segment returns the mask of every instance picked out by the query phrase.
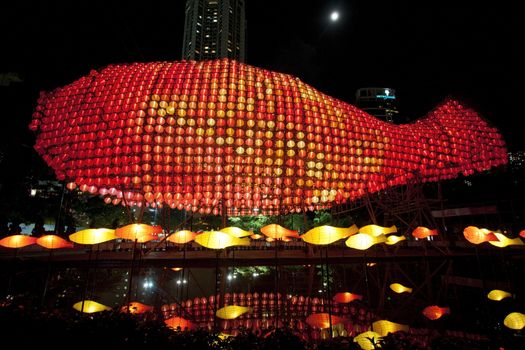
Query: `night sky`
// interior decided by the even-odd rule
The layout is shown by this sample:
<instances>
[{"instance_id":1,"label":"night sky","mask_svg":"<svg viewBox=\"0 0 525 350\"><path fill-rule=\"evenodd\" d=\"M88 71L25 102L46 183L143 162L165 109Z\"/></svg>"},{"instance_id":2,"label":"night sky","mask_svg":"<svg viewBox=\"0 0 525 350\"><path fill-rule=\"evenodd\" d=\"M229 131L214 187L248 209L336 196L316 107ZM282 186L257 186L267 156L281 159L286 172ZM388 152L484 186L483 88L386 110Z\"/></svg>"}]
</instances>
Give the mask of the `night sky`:
<instances>
[{"instance_id":1,"label":"night sky","mask_svg":"<svg viewBox=\"0 0 525 350\"><path fill-rule=\"evenodd\" d=\"M515 123L522 120L525 89L522 83L524 55L519 51L525 47L525 37L522 22L524 15L519 2L509 1L484 2L476 1L302 1L246 0L247 34L247 64L299 76L305 82L334 97L353 103L356 88L368 86L390 87L397 90L401 114L412 120L421 117L449 95L460 99L478 111L502 132L510 150L525 150L525 141ZM40 91L53 89L68 84L95 69L114 63L180 59L184 24L184 0L133 3L128 1L4 1L0 4L2 45L0 72L15 72L23 77L24 82L0 88L1 117L5 126L1 130L2 170L8 166L27 166L26 155L35 163L38 157L31 149L35 139L27 128ZM330 23L329 14L337 9L341 16L336 23Z\"/></svg>"}]
</instances>

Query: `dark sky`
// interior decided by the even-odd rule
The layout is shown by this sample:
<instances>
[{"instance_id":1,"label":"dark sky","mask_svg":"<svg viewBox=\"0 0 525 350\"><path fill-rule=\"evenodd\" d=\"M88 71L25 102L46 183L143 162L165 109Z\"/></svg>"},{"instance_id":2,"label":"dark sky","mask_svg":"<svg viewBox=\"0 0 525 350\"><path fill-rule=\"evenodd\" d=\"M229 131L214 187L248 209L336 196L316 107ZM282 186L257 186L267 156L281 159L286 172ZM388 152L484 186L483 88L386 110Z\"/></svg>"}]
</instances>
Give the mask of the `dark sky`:
<instances>
[{"instance_id":1,"label":"dark sky","mask_svg":"<svg viewBox=\"0 0 525 350\"><path fill-rule=\"evenodd\" d=\"M525 56L519 51L525 47L522 4L518 1L342 1L322 1L246 0L247 34L247 63L295 75L323 92L352 103L356 88L367 86L384 86L396 89L402 114L413 120L425 114L448 95L458 97L480 112L485 118L501 129L510 149L525 149L524 138L515 123L523 120L525 95L523 84ZM184 0L131 2L127 1L18 1L4 1L0 4L2 47L0 72L14 71L24 76L24 83L7 89L0 86L4 108L1 117L9 126L2 131L3 144L25 140L32 146L27 127L40 90L49 90L65 85L88 73L90 69L102 67L110 63L180 59L184 21ZM329 14L335 8L341 13L338 23L330 23Z\"/></svg>"}]
</instances>

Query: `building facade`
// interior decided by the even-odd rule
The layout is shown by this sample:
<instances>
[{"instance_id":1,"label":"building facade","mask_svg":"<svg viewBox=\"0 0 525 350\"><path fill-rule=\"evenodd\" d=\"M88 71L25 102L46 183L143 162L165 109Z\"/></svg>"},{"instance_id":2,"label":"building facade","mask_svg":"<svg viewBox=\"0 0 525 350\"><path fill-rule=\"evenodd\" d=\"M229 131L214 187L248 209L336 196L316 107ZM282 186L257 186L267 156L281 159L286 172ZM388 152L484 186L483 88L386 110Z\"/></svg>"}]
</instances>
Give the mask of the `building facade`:
<instances>
[{"instance_id":1,"label":"building facade","mask_svg":"<svg viewBox=\"0 0 525 350\"><path fill-rule=\"evenodd\" d=\"M356 104L359 108L376 117L392 123L400 123L404 121L399 120L397 106L396 94L394 89L379 87L374 87L370 88L361 88L356 91Z\"/></svg>"},{"instance_id":2,"label":"building facade","mask_svg":"<svg viewBox=\"0 0 525 350\"><path fill-rule=\"evenodd\" d=\"M246 43L246 32L245 5L244 0L187 0L185 10L185 26L183 43L182 60L206 60L220 58L230 58L241 62L245 62Z\"/></svg>"}]
</instances>

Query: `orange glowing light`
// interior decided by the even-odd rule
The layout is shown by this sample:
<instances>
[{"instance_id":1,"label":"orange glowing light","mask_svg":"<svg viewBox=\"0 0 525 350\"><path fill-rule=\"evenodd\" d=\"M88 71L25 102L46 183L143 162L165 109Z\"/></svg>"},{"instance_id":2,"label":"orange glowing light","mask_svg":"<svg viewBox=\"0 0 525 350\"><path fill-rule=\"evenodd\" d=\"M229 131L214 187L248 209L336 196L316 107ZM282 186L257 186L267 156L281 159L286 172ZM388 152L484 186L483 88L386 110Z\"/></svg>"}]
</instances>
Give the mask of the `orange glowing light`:
<instances>
[{"instance_id":1,"label":"orange glowing light","mask_svg":"<svg viewBox=\"0 0 525 350\"><path fill-rule=\"evenodd\" d=\"M33 237L25 235L11 235L0 240L0 245L9 248L21 248L30 245L35 244L37 240L35 237Z\"/></svg>"},{"instance_id":2,"label":"orange glowing light","mask_svg":"<svg viewBox=\"0 0 525 350\"><path fill-rule=\"evenodd\" d=\"M469 226L464 229L463 234L467 241L474 244L480 244L484 242L493 241L500 241L493 232L487 229L475 227L473 226Z\"/></svg>"},{"instance_id":3,"label":"orange glowing light","mask_svg":"<svg viewBox=\"0 0 525 350\"><path fill-rule=\"evenodd\" d=\"M336 293L333 298L334 301L340 303L349 303L355 300L362 300L364 296L356 294L355 294L348 292L339 292L341 293Z\"/></svg>"},{"instance_id":4,"label":"orange glowing light","mask_svg":"<svg viewBox=\"0 0 525 350\"><path fill-rule=\"evenodd\" d=\"M341 323L345 321L347 319L333 315L330 317L328 313L315 313L317 314L312 314L306 318L306 323L313 327L319 328L322 329L329 328L330 326L330 320L332 325L332 326Z\"/></svg>"},{"instance_id":5,"label":"orange glowing light","mask_svg":"<svg viewBox=\"0 0 525 350\"><path fill-rule=\"evenodd\" d=\"M159 230L155 227L150 225L142 224L131 224L116 229L115 232L116 237L136 241L143 243L156 238L157 231Z\"/></svg>"},{"instance_id":6,"label":"orange glowing light","mask_svg":"<svg viewBox=\"0 0 525 350\"><path fill-rule=\"evenodd\" d=\"M431 320L436 320L440 318L444 315L446 314L450 314L450 308L448 307L441 307L434 305L430 306L427 306L422 312L424 316Z\"/></svg>"},{"instance_id":7,"label":"orange glowing light","mask_svg":"<svg viewBox=\"0 0 525 350\"><path fill-rule=\"evenodd\" d=\"M39 245L49 249L51 249L72 248L74 244L56 235L46 235L37 239L36 242Z\"/></svg>"},{"instance_id":8,"label":"orange glowing light","mask_svg":"<svg viewBox=\"0 0 525 350\"><path fill-rule=\"evenodd\" d=\"M413 237L420 239L422 239L431 236L437 236L438 234L438 230L436 229L430 229L425 227L419 226L412 232Z\"/></svg>"},{"instance_id":9,"label":"orange glowing light","mask_svg":"<svg viewBox=\"0 0 525 350\"><path fill-rule=\"evenodd\" d=\"M121 307L121 312L128 312L134 314L140 314L153 311L153 307L134 301L136 302L132 302L128 305L125 305Z\"/></svg>"},{"instance_id":10,"label":"orange glowing light","mask_svg":"<svg viewBox=\"0 0 525 350\"><path fill-rule=\"evenodd\" d=\"M290 237L299 238L298 232L294 230L290 230L283 227L277 224L270 224L265 226L260 229L261 233L265 235L267 237L274 239L282 239L285 237Z\"/></svg>"},{"instance_id":11,"label":"orange glowing light","mask_svg":"<svg viewBox=\"0 0 525 350\"><path fill-rule=\"evenodd\" d=\"M175 232L167 237L167 240L173 243L180 244L184 244L190 242L194 240L197 234L191 231L187 230L183 230Z\"/></svg>"},{"instance_id":12,"label":"orange glowing light","mask_svg":"<svg viewBox=\"0 0 525 350\"><path fill-rule=\"evenodd\" d=\"M168 319L164 321L168 327L172 328L177 331L179 327L180 329L181 330L191 330L196 328L194 324L188 320L185 319L180 317L175 316Z\"/></svg>"},{"instance_id":13,"label":"orange glowing light","mask_svg":"<svg viewBox=\"0 0 525 350\"><path fill-rule=\"evenodd\" d=\"M70 235L69 238L73 242L81 244L88 244L90 245L97 244L116 239L115 230L111 229L101 228L96 229L87 229L79 231Z\"/></svg>"}]
</instances>

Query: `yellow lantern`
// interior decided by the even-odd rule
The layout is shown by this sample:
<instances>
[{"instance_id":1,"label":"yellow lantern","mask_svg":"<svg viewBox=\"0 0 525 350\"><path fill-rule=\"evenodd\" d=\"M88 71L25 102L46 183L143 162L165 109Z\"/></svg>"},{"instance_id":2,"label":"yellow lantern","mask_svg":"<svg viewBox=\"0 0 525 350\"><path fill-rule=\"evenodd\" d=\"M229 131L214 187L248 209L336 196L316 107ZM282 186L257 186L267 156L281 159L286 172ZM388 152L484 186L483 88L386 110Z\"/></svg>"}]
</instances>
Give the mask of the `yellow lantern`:
<instances>
[{"instance_id":1,"label":"yellow lantern","mask_svg":"<svg viewBox=\"0 0 525 350\"><path fill-rule=\"evenodd\" d=\"M4 238L0 240L0 245L9 248L21 248L36 243L37 239L34 237L29 236L19 234L21 235L12 235Z\"/></svg>"},{"instance_id":2,"label":"yellow lantern","mask_svg":"<svg viewBox=\"0 0 525 350\"><path fill-rule=\"evenodd\" d=\"M359 233L362 233L370 235L376 237L382 235L384 235L397 232L397 228L394 224L390 227L384 227L372 224L371 225L367 225L359 229Z\"/></svg>"},{"instance_id":3,"label":"yellow lantern","mask_svg":"<svg viewBox=\"0 0 525 350\"><path fill-rule=\"evenodd\" d=\"M155 238L154 234L158 232L156 228L152 226L144 224L131 224L116 229L115 232L116 237L135 241L136 240L142 243L146 242Z\"/></svg>"},{"instance_id":4,"label":"yellow lantern","mask_svg":"<svg viewBox=\"0 0 525 350\"><path fill-rule=\"evenodd\" d=\"M208 231L197 235L195 238L195 242L205 247L212 249L221 249L232 246L249 246L250 242L249 238L239 238L235 237L223 232L219 231Z\"/></svg>"},{"instance_id":5,"label":"yellow lantern","mask_svg":"<svg viewBox=\"0 0 525 350\"><path fill-rule=\"evenodd\" d=\"M518 237L511 239L499 232L493 232L493 233L499 241L489 241L490 244L497 247L502 248L512 245L524 245L523 241Z\"/></svg>"},{"instance_id":6,"label":"yellow lantern","mask_svg":"<svg viewBox=\"0 0 525 350\"><path fill-rule=\"evenodd\" d=\"M235 305L229 305L231 306L226 306L218 310L217 309L216 316L219 318L228 320L233 319L234 319L245 313L249 313L253 312L251 307L246 307Z\"/></svg>"},{"instance_id":7,"label":"yellow lantern","mask_svg":"<svg viewBox=\"0 0 525 350\"><path fill-rule=\"evenodd\" d=\"M380 320L372 323L372 327L373 331L377 333L382 337L386 336L390 333L394 333L400 331L408 332L409 328L408 325L405 325L396 323L386 320Z\"/></svg>"},{"instance_id":8,"label":"yellow lantern","mask_svg":"<svg viewBox=\"0 0 525 350\"><path fill-rule=\"evenodd\" d=\"M340 323L343 323L346 319L333 315L330 316L328 313L315 313L317 314L312 314L306 318L306 323L313 327L319 328L321 329L325 329L330 327L330 320L331 320L332 327L333 326Z\"/></svg>"},{"instance_id":9,"label":"yellow lantern","mask_svg":"<svg viewBox=\"0 0 525 350\"><path fill-rule=\"evenodd\" d=\"M184 244L189 242L195 239L196 233L193 232L188 230L183 230L176 232L167 237L167 240L173 243L180 244Z\"/></svg>"},{"instance_id":10,"label":"yellow lantern","mask_svg":"<svg viewBox=\"0 0 525 350\"><path fill-rule=\"evenodd\" d=\"M304 241L311 244L320 245L327 245L335 242L339 240L350 236L358 232L357 227L355 224L348 228L341 228L325 225L323 226L316 227L303 234L301 237Z\"/></svg>"},{"instance_id":11,"label":"yellow lantern","mask_svg":"<svg viewBox=\"0 0 525 350\"><path fill-rule=\"evenodd\" d=\"M487 298L494 301L500 301L505 298L511 297L512 295L508 292L501 290L500 290L494 289L496 290L492 290L488 293Z\"/></svg>"},{"instance_id":12,"label":"yellow lantern","mask_svg":"<svg viewBox=\"0 0 525 350\"><path fill-rule=\"evenodd\" d=\"M393 283L390 285L390 289L396 293L400 294L403 293L412 293L412 290L414 289L405 286L399 283Z\"/></svg>"},{"instance_id":13,"label":"yellow lantern","mask_svg":"<svg viewBox=\"0 0 525 350\"><path fill-rule=\"evenodd\" d=\"M253 231L246 231L240 228L236 227L227 227L219 230L220 231L228 234L235 237L240 238L247 237L253 235Z\"/></svg>"},{"instance_id":14,"label":"yellow lantern","mask_svg":"<svg viewBox=\"0 0 525 350\"><path fill-rule=\"evenodd\" d=\"M117 238L115 235L115 230L103 228L99 228L97 229L87 229L79 231L70 235L69 238L73 242L81 244L97 244L112 240Z\"/></svg>"},{"instance_id":15,"label":"yellow lantern","mask_svg":"<svg viewBox=\"0 0 525 350\"><path fill-rule=\"evenodd\" d=\"M66 240L56 235L46 235L37 239L36 242L39 245L49 249L73 248L73 243L69 242Z\"/></svg>"},{"instance_id":16,"label":"yellow lantern","mask_svg":"<svg viewBox=\"0 0 525 350\"><path fill-rule=\"evenodd\" d=\"M349 237L345 243L349 247L355 249L361 250L365 250L376 244L385 242L387 238L383 235L376 237L363 233L359 233Z\"/></svg>"},{"instance_id":17,"label":"yellow lantern","mask_svg":"<svg viewBox=\"0 0 525 350\"><path fill-rule=\"evenodd\" d=\"M406 240L406 238L404 235L400 236L393 235L389 235L388 237L387 235L386 242L384 242L388 245L394 245L401 241Z\"/></svg>"},{"instance_id":18,"label":"yellow lantern","mask_svg":"<svg viewBox=\"0 0 525 350\"><path fill-rule=\"evenodd\" d=\"M358 343L359 346L364 350L372 350L376 349L376 345L380 339L381 337L378 333L371 331L366 331L356 336L353 341Z\"/></svg>"},{"instance_id":19,"label":"yellow lantern","mask_svg":"<svg viewBox=\"0 0 525 350\"><path fill-rule=\"evenodd\" d=\"M90 300L83 300L85 301L80 301L74 304L73 307L76 310L85 313L94 313L104 311L111 310L111 307L106 306L97 302Z\"/></svg>"},{"instance_id":20,"label":"yellow lantern","mask_svg":"<svg viewBox=\"0 0 525 350\"><path fill-rule=\"evenodd\" d=\"M504 325L509 328L515 330L520 330L524 328L525 326L525 314L524 314L517 312L512 312L505 317L504 321Z\"/></svg>"}]
</instances>

